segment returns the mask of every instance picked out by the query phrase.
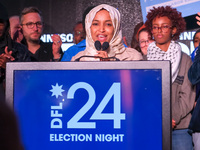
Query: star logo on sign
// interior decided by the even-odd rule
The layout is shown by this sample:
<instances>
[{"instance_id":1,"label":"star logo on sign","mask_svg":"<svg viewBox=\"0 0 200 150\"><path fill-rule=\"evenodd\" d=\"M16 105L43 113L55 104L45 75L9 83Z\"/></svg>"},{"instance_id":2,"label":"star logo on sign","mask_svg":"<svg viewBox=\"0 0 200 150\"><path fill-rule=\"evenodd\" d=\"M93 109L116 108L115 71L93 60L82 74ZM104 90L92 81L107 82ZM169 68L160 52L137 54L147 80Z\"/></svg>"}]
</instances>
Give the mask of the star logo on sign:
<instances>
[{"instance_id":1,"label":"star logo on sign","mask_svg":"<svg viewBox=\"0 0 200 150\"><path fill-rule=\"evenodd\" d=\"M58 97L59 96L63 96L62 93L64 91L66 91L62 89L62 86L64 85L60 85L60 87L57 82L55 86L54 85L50 85L52 86L52 89L49 91L53 93L52 94L51 96L56 96L57 99Z\"/></svg>"}]
</instances>

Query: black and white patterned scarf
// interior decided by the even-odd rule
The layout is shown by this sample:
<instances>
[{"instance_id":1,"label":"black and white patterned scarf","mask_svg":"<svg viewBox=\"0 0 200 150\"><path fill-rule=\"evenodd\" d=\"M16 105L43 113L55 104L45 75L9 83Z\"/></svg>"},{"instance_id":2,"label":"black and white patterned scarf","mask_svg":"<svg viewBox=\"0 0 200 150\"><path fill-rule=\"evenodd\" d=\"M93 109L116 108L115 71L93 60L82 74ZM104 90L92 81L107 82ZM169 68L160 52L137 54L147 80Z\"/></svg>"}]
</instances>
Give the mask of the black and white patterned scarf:
<instances>
[{"instance_id":1,"label":"black and white patterned scarf","mask_svg":"<svg viewBox=\"0 0 200 150\"><path fill-rule=\"evenodd\" d=\"M150 44L149 44L147 52L147 60L170 60L171 64L171 71L172 83L174 82L178 74L180 65L181 57L181 47L177 42L173 41L172 40L167 51L166 52L160 49L160 48L156 46L155 42L153 42Z\"/></svg>"}]
</instances>

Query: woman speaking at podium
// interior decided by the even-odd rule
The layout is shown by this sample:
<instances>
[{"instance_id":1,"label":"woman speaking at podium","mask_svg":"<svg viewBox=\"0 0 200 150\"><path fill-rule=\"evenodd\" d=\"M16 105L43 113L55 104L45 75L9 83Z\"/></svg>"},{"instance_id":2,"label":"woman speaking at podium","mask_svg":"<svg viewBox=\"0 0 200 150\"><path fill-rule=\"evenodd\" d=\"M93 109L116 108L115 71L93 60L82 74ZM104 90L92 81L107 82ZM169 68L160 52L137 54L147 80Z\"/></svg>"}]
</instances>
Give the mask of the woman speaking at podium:
<instances>
[{"instance_id":1,"label":"woman speaking at podium","mask_svg":"<svg viewBox=\"0 0 200 150\"><path fill-rule=\"evenodd\" d=\"M120 15L119 11L115 8L106 4L102 4L93 8L87 15L85 20L86 36L86 48L85 50L80 52L72 58L72 61L112 61L116 60L120 61L129 60L141 60L143 59L141 54L134 49L130 48L125 48L125 47L122 42L122 33L120 21Z\"/></svg>"}]
</instances>

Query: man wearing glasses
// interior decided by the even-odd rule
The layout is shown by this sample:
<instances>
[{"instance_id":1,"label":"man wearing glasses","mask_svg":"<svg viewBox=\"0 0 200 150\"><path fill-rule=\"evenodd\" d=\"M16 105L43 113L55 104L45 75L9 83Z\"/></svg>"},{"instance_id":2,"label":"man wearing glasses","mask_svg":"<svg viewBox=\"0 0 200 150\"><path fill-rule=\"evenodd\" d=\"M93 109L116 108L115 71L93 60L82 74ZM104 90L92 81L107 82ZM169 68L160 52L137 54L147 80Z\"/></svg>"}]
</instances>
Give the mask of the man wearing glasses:
<instances>
[{"instance_id":1,"label":"man wearing glasses","mask_svg":"<svg viewBox=\"0 0 200 150\"><path fill-rule=\"evenodd\" d=\"M85 39L86 37L85 30L84 30L82 22L77 22L74 27L73 30L74 36L74 40L73 40L76 45L74 45L68 48L67 51L66 50L63 56L61 61L70 61L72 57L76 55L79 52L85 50L86 45L86 41Z\"/></svg>"},{"instance_id":2,"label":"man wearing glasses","mask_svg":"<svg viewBox=\"0 0 200 150\"><path fill-rule=\"evenodd\" d=\"M35 7L27 7L29 8L24 8L21 14L21 26L24 37L23 41L21 42L26 45L27 45L29 52L30 50L31 60L34 61L59 61L61 57L62 50L61 49L62 42L60 36L58 35L54 35L52 36L53 44L49 43L43 43L40 39L41 36L43 31L44 25L42 16L40 11Z\"/></svg>"},{"instance_id":3,"label":"man wearing glasses","mask_svg":"<svg viewBox=\"0 0 200 150\"><path fill-rule=\"evenodd\" d=\"M86 38L85 31L83 27L82 21L79 21L79 23L78 21L73 29L74 35L74 43L77 44Z\"/></svg>"}]
</instances>

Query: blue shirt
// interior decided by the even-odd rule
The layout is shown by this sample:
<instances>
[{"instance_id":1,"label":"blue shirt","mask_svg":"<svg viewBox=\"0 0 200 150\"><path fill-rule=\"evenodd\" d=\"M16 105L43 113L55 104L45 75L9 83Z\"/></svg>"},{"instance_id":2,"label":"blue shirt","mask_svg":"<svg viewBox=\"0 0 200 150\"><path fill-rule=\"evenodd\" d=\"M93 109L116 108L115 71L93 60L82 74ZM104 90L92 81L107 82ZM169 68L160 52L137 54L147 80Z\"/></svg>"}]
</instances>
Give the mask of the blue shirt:
<instances>
[{"instance_id":1,"label":"blue shirt","mask_svg":"<svg viewBox=\"0 0 200 150\"><path fill-rule=\"evenodd\" d=\"M63 56L61 60L62 61L71 61L72 57L74 56L81 51L84 51L86 47L86 40L85 39L83 40L77 44L70 47L65 51Z\"/></svg>"}]
</instances>

